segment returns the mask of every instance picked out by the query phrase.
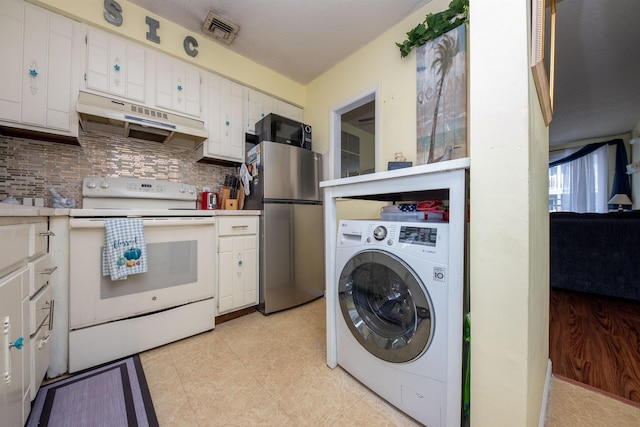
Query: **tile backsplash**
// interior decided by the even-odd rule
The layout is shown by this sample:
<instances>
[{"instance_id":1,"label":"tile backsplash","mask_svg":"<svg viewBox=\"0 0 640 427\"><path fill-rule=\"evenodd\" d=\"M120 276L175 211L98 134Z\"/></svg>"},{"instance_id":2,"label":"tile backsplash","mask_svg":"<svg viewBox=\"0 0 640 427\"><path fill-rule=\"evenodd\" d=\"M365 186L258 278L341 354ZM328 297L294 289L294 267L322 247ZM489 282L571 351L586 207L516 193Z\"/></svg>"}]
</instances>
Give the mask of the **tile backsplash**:
<instances>
[{"instance_id":1,"label":"tile backsplash","mask_svg":"<svg viewBox=\"0 0 640 427\"><path fill-rule=\"evenodd\" d=\"M194 149L128 138L82 133L79 138L81 146L10 137L0 136L0 201L10 194L22 203L24 198L44 198L44 206L49 206L51 195L49 189L53 188L64 198L76 200L76 207L82 207L82 179L87 176L120 176L168 180L196 185L200 192L203 186L209 186L212 191L219 191L225 175L234 173L237 168L196 162Z\"/></svg>"}]
</instances>

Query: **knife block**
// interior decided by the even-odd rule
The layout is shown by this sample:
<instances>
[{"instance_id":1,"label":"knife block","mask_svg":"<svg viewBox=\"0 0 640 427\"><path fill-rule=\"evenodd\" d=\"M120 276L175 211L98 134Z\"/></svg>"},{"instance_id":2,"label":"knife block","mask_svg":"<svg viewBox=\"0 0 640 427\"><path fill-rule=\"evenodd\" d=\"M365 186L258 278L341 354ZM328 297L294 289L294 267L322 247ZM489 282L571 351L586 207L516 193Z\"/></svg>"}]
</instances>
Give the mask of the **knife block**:
<instances>
[{"instance_id":1,"label":"knife block","mask_svg":"<svg viewBox=\"0 0 640 427\"><path fill-rule=\"evenodd\" d=\"M228 210L242 210L244 206L244 197L245 199L244 188L242 184L241 184L237 191L237 198L231 200L230 194L231 190L229 187L225 186L222 187L221 204L221 209Z\"/></svg>"}]
</instances>

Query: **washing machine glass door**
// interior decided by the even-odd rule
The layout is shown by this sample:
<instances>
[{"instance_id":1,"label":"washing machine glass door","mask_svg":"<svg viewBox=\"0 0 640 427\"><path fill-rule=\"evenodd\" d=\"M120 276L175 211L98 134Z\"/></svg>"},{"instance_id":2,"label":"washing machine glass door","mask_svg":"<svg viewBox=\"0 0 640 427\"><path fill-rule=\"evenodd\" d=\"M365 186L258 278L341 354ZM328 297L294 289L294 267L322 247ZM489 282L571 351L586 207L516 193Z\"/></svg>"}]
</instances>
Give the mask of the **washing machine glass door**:
<instances>
[{"instance_id":1,"label":"washing machine glass door","mask_svg":"<svg viewBox=\"0 0 640 427\"><path fill-rule=\"evenodd\" d=\"M398 257L388 252L376 250L367 250L354 255L347 263L340 274L338 293L339 303L345 322L355 338L370 353L383 360L399 363L410 361L422 355L427 349L432 339L434 327L432 303L420 279L410 267Z\"/></svg>"}]
</instances>

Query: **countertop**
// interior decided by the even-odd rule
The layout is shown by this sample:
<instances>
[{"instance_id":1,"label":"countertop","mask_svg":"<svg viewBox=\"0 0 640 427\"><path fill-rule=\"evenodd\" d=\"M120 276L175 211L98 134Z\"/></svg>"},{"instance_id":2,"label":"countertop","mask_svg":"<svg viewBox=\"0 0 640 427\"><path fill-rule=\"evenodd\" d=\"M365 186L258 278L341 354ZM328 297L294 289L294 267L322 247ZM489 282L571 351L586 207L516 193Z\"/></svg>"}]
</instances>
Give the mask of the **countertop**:
<instances>
[{"instance_id":1,"label":"countertop","mask_svg":"<svg viewBox=\"0 0 640 427\"><path fill-rule=\"evenodd\" d=\"M70 209L56 208L42 207L26 206L17 204L5 203L0 203L0 217L25 217L48 216L68 216Z\"/></svg>"},{"instance_id":2,"label":"countertop","mask_svg":"<svg viewBox=\"0 0 640 427\"><path fill-rule=\"evenodd\" d=\"M73 212L79 213L82 212L85 217L90 209L73 209L26 206L17 204L0 203L0 217L33 217L44 216L48 217L55 216L72 216ZM257 210L195 210L191 211L181 211L192 213L199 216L248 216L261 215L263 211ZM110 213L117 215L123 211L117 212L114 210L110 210ZM164 211L155 211L154 214L160 214ZM145 214L150 213L150 211L145 211ZM131 214L131 211L126 212ZM102 209L100 211L105 212Z\"/></svg>"}]
</instances>

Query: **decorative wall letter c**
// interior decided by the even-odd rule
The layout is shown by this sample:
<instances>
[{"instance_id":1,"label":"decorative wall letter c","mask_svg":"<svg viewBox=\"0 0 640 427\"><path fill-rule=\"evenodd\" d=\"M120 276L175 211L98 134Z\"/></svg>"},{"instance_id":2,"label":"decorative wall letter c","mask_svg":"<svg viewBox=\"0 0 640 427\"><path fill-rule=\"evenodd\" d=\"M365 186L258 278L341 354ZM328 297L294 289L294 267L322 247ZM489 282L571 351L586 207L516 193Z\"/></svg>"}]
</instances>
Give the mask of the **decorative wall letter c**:
<instances>
[{"instance_id":1,"label":"decorative wall letter c","mask_svg":"<svg viewBox=\"0 0 640 427\"><path fill-rule=\"evenodd\" d=\"M196 39L195 38L191 36L186 36L183 42L183 46L185 51L189 56L194 57L198 55L198 50L194 48L198 47L198 43Z\"/></svg>"}]
</instances>

